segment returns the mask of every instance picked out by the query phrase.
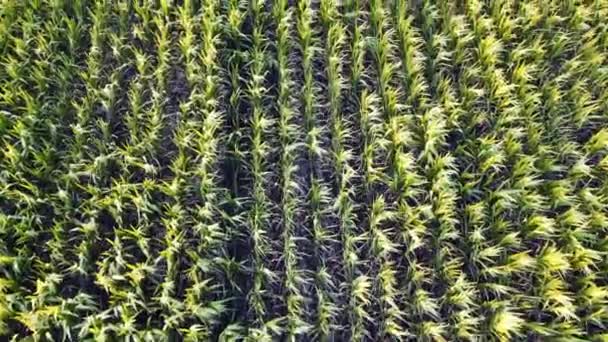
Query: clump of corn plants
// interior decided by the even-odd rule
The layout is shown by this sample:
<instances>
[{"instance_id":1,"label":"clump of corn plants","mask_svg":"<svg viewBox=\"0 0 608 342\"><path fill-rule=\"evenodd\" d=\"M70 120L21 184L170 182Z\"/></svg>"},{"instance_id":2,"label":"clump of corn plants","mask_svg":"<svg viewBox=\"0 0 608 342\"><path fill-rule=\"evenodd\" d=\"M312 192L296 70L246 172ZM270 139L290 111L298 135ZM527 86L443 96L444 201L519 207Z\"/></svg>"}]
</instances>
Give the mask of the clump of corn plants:
<instances>
[{"instance_id":1,"label":"clump of corn plants","mask_svg":"<svg viewBox=\"0 0 608 342\"><path fill-rule=\"evenodd\" d=\"M515 340L608 341L608 1L435 0L274 0L116 0L3 0L0 13L0 341L510 341Z\"/></svg>"}]
</instances>

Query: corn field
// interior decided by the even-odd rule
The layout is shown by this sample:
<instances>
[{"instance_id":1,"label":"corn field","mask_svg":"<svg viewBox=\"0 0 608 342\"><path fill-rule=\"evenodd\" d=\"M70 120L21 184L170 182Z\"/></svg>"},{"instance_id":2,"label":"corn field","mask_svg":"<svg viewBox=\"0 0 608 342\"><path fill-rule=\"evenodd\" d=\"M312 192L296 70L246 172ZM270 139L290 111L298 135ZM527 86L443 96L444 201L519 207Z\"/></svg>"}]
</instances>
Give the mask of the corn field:
<instances>
[{"instance_id":1,"label":"corn field","mask_svg":"<svg viewBox=\"0 0 608 342\"><path fill-rule=\"evenodd\" d=\"M608 0L0 0L0 341L608 341Z\"/></svg>"}]
</instances>

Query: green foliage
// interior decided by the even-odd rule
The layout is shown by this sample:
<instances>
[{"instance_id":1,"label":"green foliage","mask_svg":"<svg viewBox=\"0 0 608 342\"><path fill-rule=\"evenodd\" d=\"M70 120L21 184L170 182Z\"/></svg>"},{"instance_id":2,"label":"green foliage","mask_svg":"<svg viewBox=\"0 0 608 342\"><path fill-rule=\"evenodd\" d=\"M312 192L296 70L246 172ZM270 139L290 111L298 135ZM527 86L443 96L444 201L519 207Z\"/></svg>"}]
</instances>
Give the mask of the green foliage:
<instances>
[{"instance_id":1,"label":"green foliage","mask_svg":"<svg viewBox=\"0 0 608 342\"><path fill-rule=\"evenodd\" d=\"M511 341L516 340L607 341L608 316L608 1L426 0L288 0L30 1L2 0L0 12L0 341Z\"/></svg>"}]
</instances>

